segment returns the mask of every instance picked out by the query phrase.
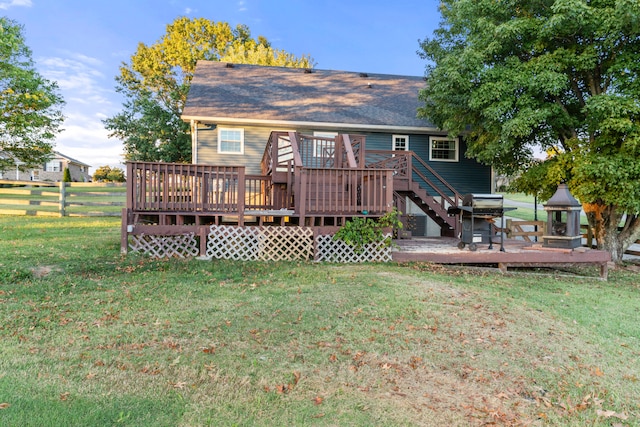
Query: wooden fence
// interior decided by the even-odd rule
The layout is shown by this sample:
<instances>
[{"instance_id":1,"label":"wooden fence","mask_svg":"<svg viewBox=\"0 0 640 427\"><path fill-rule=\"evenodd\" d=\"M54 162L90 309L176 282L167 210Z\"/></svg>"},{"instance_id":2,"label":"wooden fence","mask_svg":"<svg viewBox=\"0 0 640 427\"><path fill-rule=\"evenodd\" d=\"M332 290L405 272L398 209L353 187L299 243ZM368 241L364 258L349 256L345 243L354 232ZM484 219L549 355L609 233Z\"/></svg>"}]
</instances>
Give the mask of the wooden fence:
<instances>
[{"instance_id":1,"label":"wooden fence","mask_svg":"<svg viewBox=\"0 0 640 427\"><path fill-rule=\"evenodd\" d=\"M55 183L23 181L0 180L0 215L30 216L66 216L75 217L106 216L117 217L121 216L122 208L126 206L126 186L122 183Z\"/></svg>"},{"instance_id":2,"label":"wooden fence","mask_svg":"<svg viewBox=\"0 0 640 427\"><path fill-rule=\"evenodd\" d=\"M506 234L507 238L517 238L519 237L528 242L531 242L543 236L545 228L545 221L529 221L506 219L506 226L503 230ZM595 243L595 239L586 225L581 225L581 229L583 233L583 238L586 238L586 247L594 247ZM634 256L640 256L640 251L632 249L627 249L626 254ZM638 240L634 243L640 245L640 240Z\"/></svg>"}]
</instances>

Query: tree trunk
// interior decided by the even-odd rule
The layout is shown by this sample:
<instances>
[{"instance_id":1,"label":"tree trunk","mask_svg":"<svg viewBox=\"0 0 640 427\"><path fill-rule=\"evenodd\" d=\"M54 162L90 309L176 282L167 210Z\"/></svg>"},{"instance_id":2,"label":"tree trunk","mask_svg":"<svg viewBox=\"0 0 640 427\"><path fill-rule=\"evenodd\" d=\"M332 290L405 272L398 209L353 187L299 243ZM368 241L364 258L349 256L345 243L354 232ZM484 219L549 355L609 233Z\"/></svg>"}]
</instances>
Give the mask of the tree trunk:
<instances>
[{"instance_id":1,"label":"tree trunk","mask_svg":"<svg viewBox=\"0 0 640 427\"><path fill-rule=\"evenodd\" d=\"M583 204L583 208L587 216L590 228L597 241L597 248L603 250L610 252L612 260L617 263L621 262L625 252L640 236L640 221L637 215L631 215L619 212L616 205L606 205L600 202ZM624 225L620 227L622 220L626 217Z\"/></svg>"}]
</instances>

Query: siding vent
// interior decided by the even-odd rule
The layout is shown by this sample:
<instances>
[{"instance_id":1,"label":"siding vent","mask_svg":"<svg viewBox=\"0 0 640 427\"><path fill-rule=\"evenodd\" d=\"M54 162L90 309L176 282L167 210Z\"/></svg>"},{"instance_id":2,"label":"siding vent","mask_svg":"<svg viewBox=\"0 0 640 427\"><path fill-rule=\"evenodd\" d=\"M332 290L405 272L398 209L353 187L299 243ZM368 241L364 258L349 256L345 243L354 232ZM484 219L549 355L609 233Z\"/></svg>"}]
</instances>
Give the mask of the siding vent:
<instances>
[{"instance_id":1,"label":"siding vent","mask_svg":"<svg viewBox=\"0 0 640 427\"><path fill-rule=\"evenodd\" d=\"M232 63L227 63L226 66L226 68L234 68L234 64Z\"/></svg>"},{"instance_id":2,"label":"siding vent","mask_svg":"<svg viewBox=\"0 0 640 427\"><path fill-rule=\"evenodd\" d=\"M309 68L305 68L304 71L305 74L309 74L313 73L313 70Z\"/></svg>"},{"instance_id":3,"label":"siding vent","mask_svg":"<svg viewBox=\"0 0 640 427\"><path fill-rule=\"evenodd\" d=\"M363 78L367 78L370 76L366 73L360 73L359 76Z\"/></svg>"}]
</instances>

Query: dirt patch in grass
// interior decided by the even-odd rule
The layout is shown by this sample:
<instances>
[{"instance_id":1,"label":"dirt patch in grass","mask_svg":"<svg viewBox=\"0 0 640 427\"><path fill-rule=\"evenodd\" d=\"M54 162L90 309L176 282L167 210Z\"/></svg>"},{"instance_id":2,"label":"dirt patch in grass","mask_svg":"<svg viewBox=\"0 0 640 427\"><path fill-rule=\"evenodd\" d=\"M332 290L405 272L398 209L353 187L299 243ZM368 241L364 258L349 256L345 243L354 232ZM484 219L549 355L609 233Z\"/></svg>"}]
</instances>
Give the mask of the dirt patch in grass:
<instances>
[{"instance_id":1,"label":"dirt patch in grass","mask_svg":"<svg viewBox=\"0 0 640 427\"><path fill-rule=\"evenodd\" d=\"M59 268L55 266L35 266L31 268L30 269L30 270L34 278L44 278L51 274L55 272L59 272L63 271Z\"/></svg>"}]
</instances>

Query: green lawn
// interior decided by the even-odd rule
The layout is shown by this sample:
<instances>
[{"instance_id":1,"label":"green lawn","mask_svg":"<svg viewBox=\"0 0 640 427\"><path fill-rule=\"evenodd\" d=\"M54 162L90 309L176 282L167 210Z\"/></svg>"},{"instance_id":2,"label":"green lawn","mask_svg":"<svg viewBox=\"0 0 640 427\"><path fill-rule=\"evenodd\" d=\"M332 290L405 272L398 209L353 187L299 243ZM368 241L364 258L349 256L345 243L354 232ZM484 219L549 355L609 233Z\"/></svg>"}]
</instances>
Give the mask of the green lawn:
<instances>
[{"instance_id":1,"label":"green lawn","mask_svg":"<svg viewBox=\"0 0 640 427\"><path fill-rule=\"evenodd\" d=\"M0 420L2 426L248 426L296 425L375 426L470 426L493 425L631 426L640 424L640 282L632 267L611 271L607 282L575 275L575 271L540 271L503 275L489 270L455 269L419 264L401 266L392 264L344 265L303 263L251 263L170 259L156 260L119 253L119 219L4 217L0 217ZM577 271L593 277L594 270Z\"/></svg>"}]
</instances>

